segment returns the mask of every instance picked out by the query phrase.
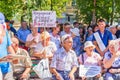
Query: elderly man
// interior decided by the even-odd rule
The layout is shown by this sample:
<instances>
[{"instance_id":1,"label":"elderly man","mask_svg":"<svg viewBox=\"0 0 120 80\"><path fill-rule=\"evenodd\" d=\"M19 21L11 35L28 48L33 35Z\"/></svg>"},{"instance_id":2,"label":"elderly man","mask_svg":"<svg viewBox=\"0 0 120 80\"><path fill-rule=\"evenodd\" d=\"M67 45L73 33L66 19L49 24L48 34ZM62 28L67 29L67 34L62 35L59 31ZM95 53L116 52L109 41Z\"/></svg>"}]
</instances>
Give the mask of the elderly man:
<instances>
[{"instance_id":1,"label":"elderly man","mask_svg":"<svg viewBox=\"0 0 120 80\"><path fill-rule=\"evenodd\" d=\"M54 75L53 76L53 80L74 80L74 74L77 69L78 64L77 59L76 53L72 50L72 46L73 42L72 37L69 35L63 35L62 38L62 43L63 47L56 51L56 53L55 53L51 63L51 67L50 65L51 69L51 71L52 71Z\"/></svg>"},{"instance_id":2,"label":"elderly man","mask_svg":"<svg viewBox=\"0 0 120 80\"><path fill-rule=\"evenodd\" d=\"M12 38L12 43L13 41L12 46L17 56L18 55L24 56L27 58L13 60L13 64L14 76L15 80L28 80L30 76L29 75L30 69L31 71L32 64L31 60L27 51L23 49L19 48L19 42L17 38Z\"/></svg>"}]
</instances>

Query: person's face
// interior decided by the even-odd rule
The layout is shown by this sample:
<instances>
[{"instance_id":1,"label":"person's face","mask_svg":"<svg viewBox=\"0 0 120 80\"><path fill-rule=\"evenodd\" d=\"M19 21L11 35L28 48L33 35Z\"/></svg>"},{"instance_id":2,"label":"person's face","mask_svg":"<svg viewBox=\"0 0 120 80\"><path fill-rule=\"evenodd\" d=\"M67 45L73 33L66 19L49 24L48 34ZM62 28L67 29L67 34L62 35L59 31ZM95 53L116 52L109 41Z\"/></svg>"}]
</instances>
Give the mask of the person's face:
<instances>
[{"instance_id":1,"label":"person's face","mask_svg":"<svg viewBox=\"0 0 120 80\"><path fill-rule=\"evenodd\" d=\"M86 46L85 51L91 53L93 50L94 49L93 46L89 46L91 47L87 47Z\"/></svg>"},{"instance_id":2,"label":"person's face","mask_svg":"<svg viewBox=\"0 0 120 80\"><path fill-rule=\"evenodd\" d=\"M41 34L44 30L44 28L40 28L40 32Z\"/></svg>"},{"instance_id":3,"label":"person's face","mask_svg":"<svg viewBox=\"0 0 120 80\"><path fill-rule=\"evenodd\" d=\"M104 29L105 31L105 26L106 26L105 22L99 22L98 25L99 29L103 31Z\"/></svg>"},{"instance_id":4,"label":"person's face","mask_svg":"<svg viewBox=\"0 0 120 80\"><path fill-rule=\"evenodd\" d=\"M53 31L56 33L59 33L60 29L60 27L56 27L54 29L53 27Z\"/></svg>"},{"instance_id":5,"label":"person's face","mask_svg":"<svg viewBox=\"0 0 120 80\"><path fill-rule=\"evenodd\" d=\"M65 32L70 32L70 25L66 25L64 28Z\"/></svg>"},{"instance_id":6,"label":"person's face","mask_svg":"<svg viewBox=\"0 0 120 80\"><path fill-rule=\"evenodd\" d=\"M65 49L69 50L72 49L73 41L71 37L69 38L68 39L64 41L64 45Z\"/></svg>"},{"instance_id":7,"label":"person's face","mask_svg":"<svg viewBox=\"0 0 120 80\"><path fill-rule=\"evenodd\" d=\"M22 22L21 25L23 28L27 28L27 23L26 22Z\"/></svg>"},{"instance_id":8,"label":"person's face","mask_svg":"<svg viewBox=\"0 0 120 80\"><path fill-rule=\"evenodd\" d=\"M83 33L83 29L81 27L79 30L80 33Z\"/></svg>"},{"instance_id":9,"label":"person's face","mask_svg":"<svg viewBox=\"0 0 120 80\"><path fill-rule=\"evenodd\" d=\"M115 34L117 30L116 27L114 27L109 30L113 33L111 34Z\"/></svg>"},{"instance_id":10,"label":"person's face","mask_svg":"<svg viewBox=\"0 0 120 80\"><path fill-rule=\"evenodd\" d=\"M31 29L33 34L38 33L38 27L32 27Z\"/></svg>"},{"instance_id":11,"label":"person's face","mask_svg":"<svg viewBox=\"0 0 120 80\"><path fill-rule=\"evenodd\" d=\"M46 38L45 37L42 41L43 44L45 45L49 43L50 41L50 37Z\"/></svg>"},{"instance_id":12,"label":"person's face","mask_svg":"<svg viewBox=\"0 0 120 80\"><path fill-rule=\"evenodd\" d=\"M109 45L109 50L111 53L115 53L115 49L114 45L110 44L112 45Z\"/></svg>"},{"instance_id":13,"label":"person's face","mask_svg":"<svg viewBox=\"0 0 120 80\"><path fill-rule=\"evenodd\" d=\"M98 26L97 25L94 29L94 33L95 32L100 29L98 27Z\"/></svg>"}]
</instances>

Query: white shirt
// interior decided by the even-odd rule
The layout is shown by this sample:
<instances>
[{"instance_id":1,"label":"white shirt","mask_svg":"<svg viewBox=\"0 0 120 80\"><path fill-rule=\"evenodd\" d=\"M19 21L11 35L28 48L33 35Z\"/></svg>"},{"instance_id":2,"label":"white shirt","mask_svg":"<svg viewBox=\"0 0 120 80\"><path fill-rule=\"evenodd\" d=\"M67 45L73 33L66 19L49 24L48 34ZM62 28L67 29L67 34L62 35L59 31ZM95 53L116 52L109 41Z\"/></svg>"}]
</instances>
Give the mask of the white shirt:
<instances>
[{"instance_id":1,"label":"white shirt","mask_svg":"<svg viewBox=\"0 0 120 80\"><path fill-rule=\"evenodd\" d=\"M27 36L26 42L29 41L33 41L31 40L35 39L37 43L40 39L40 35L39 32L37 36L32 36L34 35L30 34ZM30 48L35 47L36 47L36 44L32 44L30 47Z\"/></svg>"}]
</instances>

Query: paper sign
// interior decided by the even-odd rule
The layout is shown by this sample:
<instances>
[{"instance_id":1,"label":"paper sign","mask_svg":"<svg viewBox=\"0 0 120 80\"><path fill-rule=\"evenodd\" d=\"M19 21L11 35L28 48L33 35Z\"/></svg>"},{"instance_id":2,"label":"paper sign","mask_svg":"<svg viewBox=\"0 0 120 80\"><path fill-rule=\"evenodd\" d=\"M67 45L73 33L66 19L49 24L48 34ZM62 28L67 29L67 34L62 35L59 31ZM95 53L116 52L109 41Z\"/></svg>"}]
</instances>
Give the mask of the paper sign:
<instances>
[{"instance_id":1,"label":"paper sign","mask_svg":"<svg viewBox=\"0 0 120 80\"><path fill-rule=\"evenodd\" d=\"M32 14L33 25L39 27L56 27L56 12L54 11L33 11Z\"/></svg>"},{"instance_id":2,"label":"paper sign","mask_svg":"<svg viewBox=\"0 0 120 80\"><path fill-rule=\"evenodd\" d=\"M88 66L80 65L79 68L79 76L81 77L85 76L83 77L94 77L100 73L101 71L101 67L99 66Z\"/></svg>"}]
</instances>

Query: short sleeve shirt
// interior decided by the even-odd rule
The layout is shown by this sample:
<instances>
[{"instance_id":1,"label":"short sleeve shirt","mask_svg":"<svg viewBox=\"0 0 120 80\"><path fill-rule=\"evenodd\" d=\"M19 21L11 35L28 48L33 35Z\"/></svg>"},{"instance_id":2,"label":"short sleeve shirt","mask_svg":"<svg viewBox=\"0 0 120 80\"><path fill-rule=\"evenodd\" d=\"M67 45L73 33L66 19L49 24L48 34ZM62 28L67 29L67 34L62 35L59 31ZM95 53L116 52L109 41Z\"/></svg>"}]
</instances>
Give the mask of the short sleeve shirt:
<instances>
[{"instance_id":1,"label":"short sleeve shirt","mask_svg":"<svg viewBox=\"0 0 120 80\"><path fill-rule=\"evenodd\" d=\"M120 57L116 57L111 67L118 68L120 68ZM110 52L106 52L104 58L105 59L109 60L110 58L111 60L112 54Z\"/></svg>"},{"instance_id":2,"label":"short sleeve shirt","mask_svg":"<svg viewBox=\"0 0 120 80\"><path fill-rule=\"evenodd\" d=\"M26 37L27 39L28 34L30 34L30 30L21 28L17 31L17 37L25 42L26 42Z\"/></svg>"},{"instance_id":3,"label":"short sleeve shirt","mask_svg":"<svg viewBox=\"0 0 120 80\"><path fill-rule=\"evenodd\" d=\"M34 39L38 41L40 40L40 34L39 34L36 36L35 37L31 34L30 33L27 37L26 41L32 41ZM36 44L32 44L30 47L30 48L35 47L36 47Z\"/></svg>"},{"instance_id":4,"label":"short sleeve shirt","mask_svg":"<svg viewBox=\"0 0 120 80\"><path fill-rule=\"evenodd\" d=\"M54 43L50 41L48 45L49 46L44 47L41 43L41 42L36 45L35 51L39 53L43 53L41 52L45 50L44 49L46 50L46 54L49 55L54 53L57 49L55 43Z\"/></svg>"},{"instance_id":5,"label":"short sleeve shirt","mask_svg":"<svg viewBox=\"0 0 120 80\"><path fill-rule=\"evenodd\" d=\"M67 71L71 71L72 67L77 66L78 66L78 63L76 53L72 50L68 51L67 53L63 47L58 50L56 52L53 57L51 64L50 68L51 67L57 69L55 70Z\"/></svg>"},{"instance_id":6,"label":"short sleeve shirt","mask_svg":"<svg viewBox=\"0 0 120 80\"><path fill-rule=\"evenodd\" d=\"M98 32L101 39L106 47L108 46L109 39L110 40L114 39L112 37L112 33L110 31L106 30L105 30L103 35L100 31L101 30L96 31ZM93 35L93 41L96 41L95 37Z\"/></svg>"},{"instance_id":7,"label":"short sleeve shirt","mask_svg":"<svg viewBox=\"0 0 120 80\"><path fill-rule=\"evenodd\" d=\"M3 41L0 45L0 58L2 58L8 55L8 53L7 49L11 44L12 43L7 31L6 30L6 35L4 36ZM10 63L6 62L2 62L1 64L0 62L0 67L3 74L4 74L10 71Z\"/></svg>"},{"instance_id":8,"label":"short sleeve shirt","mask_svg":"<svg viewBox=\"0 0 120 80\"><path fill-rule=\"evenodd\" d=\"M100 55L98 53L94 52L93 51L92 56L88 56L87 53L84 53L84 54L80 55L79 59L79 63L80 61L82 63L85 65L87 65L92 66L90 65L98 66L99 61L102 59ZM84 58L84 63L83 62L83 59L81 59ZM83 55L83 56L82 58L82 56Z\"/></svg>"},{"instance_id":9,"label":"short sleeve shirt","mask_svg":"<svg viewBox=\"0 0 120 80\"><path fill-rule=\"evenodd\" d=\"M26 67L32 67L32 63L29 55L27 51L21 48L18 48L17 53L16 51L16 55L22 55L27 57L28 58L18 59L18 63L17 64L13 64L14 68L14 71L17 72L18 71L19 72L24 71Z\"/></svg>"}]
</instances>

